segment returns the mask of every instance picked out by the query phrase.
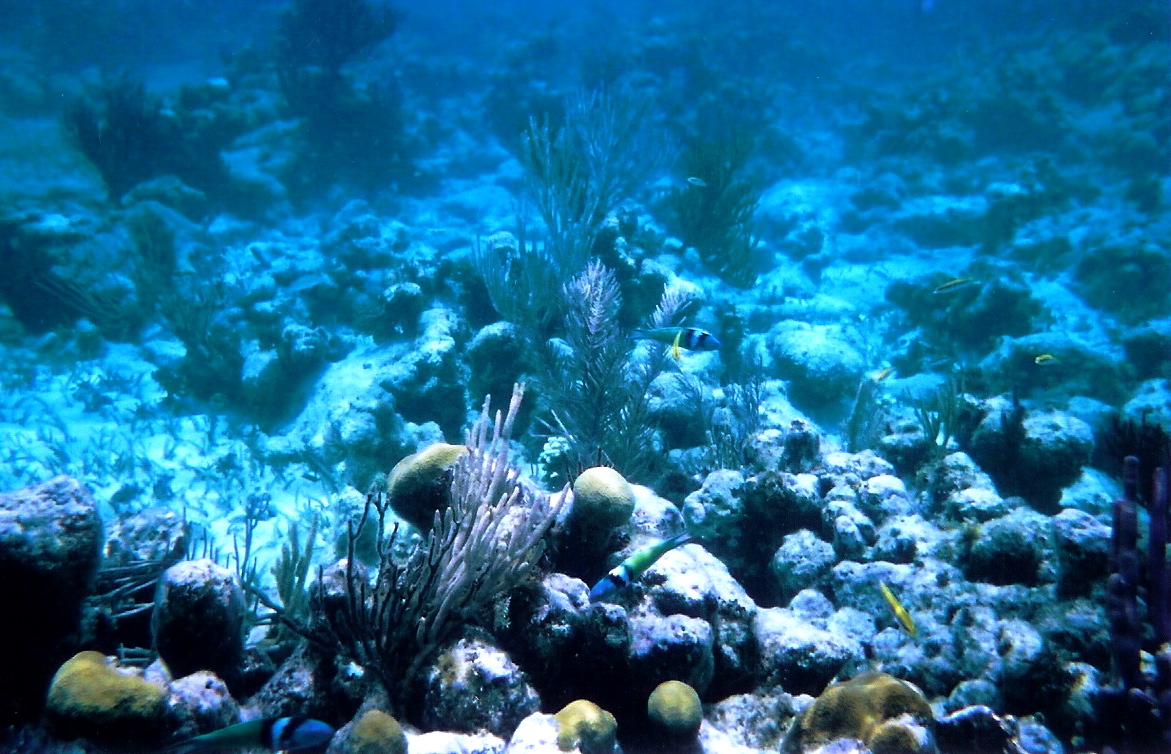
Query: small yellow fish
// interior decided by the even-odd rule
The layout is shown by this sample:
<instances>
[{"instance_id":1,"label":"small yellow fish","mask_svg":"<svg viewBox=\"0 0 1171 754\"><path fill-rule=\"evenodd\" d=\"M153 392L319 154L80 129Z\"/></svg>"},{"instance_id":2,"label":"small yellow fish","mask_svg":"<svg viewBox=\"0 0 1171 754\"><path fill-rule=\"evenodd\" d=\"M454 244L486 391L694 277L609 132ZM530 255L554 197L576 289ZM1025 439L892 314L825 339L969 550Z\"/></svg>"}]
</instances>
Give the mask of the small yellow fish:
<instances>
[{"instance_id":1,"label":"small yellow fish","mask_svg":"<svg viewBox=\"0 0 1171 754\"><path fill-rule=\"evenodd\" d=\"M875 382L880 382L892 376L896 371L894 367L887 367L877 373L872 377Z\"/></svg>"},{"instance_id":2,"label":"small yellow fish","mask_svg":"<svg viewBox=\"0 0 1171 754\"><path fill-rule=\"evenodd\" d=\"M1055 364L1059 361L1054 355L1047 353L1046 353L1035 356L1034 363L1038 365L1044 365Z\"/></svg>"},{"instance_id":3,"label":"small yellow fish","mask_svg":"<svg viewBox=\"0 0 1171 754\"><path fill-rule=\"evenodd\" d=\"M976 279L968 277L959 277L947 281L933 289L932 294L939 294L954 290L978 282Z\"/></svg>"},{"instance_id":4,"label":"small yellow fish","mask_svg":"<svg viewBox=\"0 0 1171 754\"><path fill-rule=\"evenodd\" d=\"M917 630L914 622L910 614L901 604L888 587L884 581L880 581L879 586L884 598L895 617L903 628L911 638L915 638L917 634Z\"/></svg>"}]
</instances>

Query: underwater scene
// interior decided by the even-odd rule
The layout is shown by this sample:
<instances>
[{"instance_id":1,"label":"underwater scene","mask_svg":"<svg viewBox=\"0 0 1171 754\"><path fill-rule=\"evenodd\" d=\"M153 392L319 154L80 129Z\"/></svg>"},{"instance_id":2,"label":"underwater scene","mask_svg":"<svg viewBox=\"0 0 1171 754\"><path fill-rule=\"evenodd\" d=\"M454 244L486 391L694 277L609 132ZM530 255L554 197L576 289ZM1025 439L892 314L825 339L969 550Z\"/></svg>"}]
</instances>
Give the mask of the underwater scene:
<instances>
[{"instance_id":1,"label":"underwater scene","mask_svg":"<svg viewBox=\"0 0 1171 754\"><path fill-rule=\"evenodd\" d=\"M1153 0L0 0L0 648L0 754L1154 754L1171 750L1171 2Z\"/></svg>"}]
</instances>

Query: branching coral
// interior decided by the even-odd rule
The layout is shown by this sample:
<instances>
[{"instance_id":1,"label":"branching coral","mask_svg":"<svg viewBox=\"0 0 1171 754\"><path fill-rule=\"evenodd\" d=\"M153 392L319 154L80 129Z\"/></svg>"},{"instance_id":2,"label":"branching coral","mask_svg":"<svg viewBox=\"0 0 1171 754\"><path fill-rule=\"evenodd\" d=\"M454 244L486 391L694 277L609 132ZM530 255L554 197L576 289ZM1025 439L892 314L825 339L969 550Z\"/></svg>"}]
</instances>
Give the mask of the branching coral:
<instances>
[{"instance_id":1,"label":"branching coral","mask_svg":"<svg viewBox=\"0 0 1171 754\"><path fill-rule=\"evenodd\" d=\"M672 191L669 198L684 245L695 248L707 267L727 283L739 288L749 288L756 280L758 240L752 235L751 225L760 197L759 189L741 176L756 143L751 128L732 113L721 109L707 113L697 130L686 139L680 166L688 182Z\"/></svg>"},{"instance_id":2,"label":"branching coral","mask_svg":"<svg viewBox=\"0 0 1171 754\"><path fill-rule=\"evenodd\" d=\"M303 165L288 179L299 178L303 188L341 176L365 187L411 176L401 94L392 76L361 87L342 70L347 64L368 53L395 33L402 14L394 8L361 0L296 0L282 17L277 46L276 64L281 90L293 114L303 118L304 135L310 146Z\"/></svg>"},{"instance_id":3,"label":"branching coral","mask_svg":"<svg viewBox=\"0 0 1171 754\"><path fill-rule=\"evenodd\" d=\"M522 138L518 158L525 168L528 188L548 231L548 244L554 247L558 256L577 263L565 265L564 273L571 275L579 272L589 253L597 226L616 201L630 197L663 162L663 141L647 124L651 122L651 101L627 89L578 94L567 102L564 123L552 124L547 120L532 119Z\"/></svg>"},{"instance_id":4,"label":"branching coral","mask_svg":"<svg viewBox=\"0 0 1171 754\"><path fill-rule=\"evenodd\" d=\"M652 470L655 452L649 436L648 393L652 381L662 371L666 353L656 348L644 355L635 350L634 343L618 326L621 297L614 274L597 260L564 288L566 315L566 338L562 350L554 353L544 382L555 417L554 429L570 441L570 466L582 469L596 464L599 454L629 478L646 477ZM690 298L673 289L666 291L647 325L652 329L674 325Z\"/></svg>"},{"instance_id":5,"label":"branching coral","mask_svg":"<svg viewBox=\"0 0 1171 754\"><path fill-rule=\"evenodd\" d=\"M561 311L559 293L562 281L577 273L586 262L577 245L564 246L528 242L522 225L518 236L503 231L473 244L473 260L477 270L483 280L493 306L501 317L521 330L529 342L540 342L546 338L554 321Z\"/></svg>"},{"instance_id":6,"label":"branching coral","mask_svg":"<svg viewBox=\"0 0 1171 754\"><path fill-rule=\"evenodd\" d=\"M292 6L282 15L279 32L278 57L285 68L311 67L320 69L328 75L337 75L347 62L369 51L394 34L402 14L392 7L372 5L364 0L295 0Z\"/></svg>"},{"instance_id":7,"label":"branching coral","mask_svg":"<svg viewBox=\"0 0 1171 754\"><path fill-rule=\"evenodd\" d=\"M392 541L380 542L381 562L372 587L352 556L357 533L368 516L377 515L380 526L387 512L383 499L375 492L369 497L363 518L350 537L350 555L333 575L321 574L312 599L312 608L318 623L313 630L317 641L332 646L373 672L382 682L396 708L405 708L411 686L424 666L466 626L480 621L492 605L532 573L544 548L544 539L566 499L565 491L552 497L521 485L518 472L509 465L510 438L524 389L516 386L506 416L490 420L488 401L467 437L468 452L455 467L450 507L436 515L432 530L402 563L394 561Z\"/></svg>"},{"instance_id":8,"label":"branching coral","mask_svg":"<svg viewBox=\"0 0 1171 754\"><path fill-rule=\"evenodd\" d=\"M950 377L942 382L935 390L915 395L905 396L913 408L925 441L934 454L941 455L945 453L947 447L955 432L960 410L960 388L957 378Z\"/></svg>"},{"instance_id":9,"label":"branching coral","mask_svg":"<svg viewBox=\"0 0 1171 754\"><path fill-rule=\"evenodd\" d=\"M308 613L308 592L306 586L316 544L319 516L310 512L304 543L301 542L301 528L297 521L289 521L287 531L288 541L282 544L281 553L272 568L277 593L282 605L281 616L296 621L303 621ZM272 642L279 643L294 638L288 627L288 622L277 621Z\"/></svg>"},{"instance_id":10,"label":"branching coral","mask_svg":"<svg viewBox=\"0 0 1171 754\"><path fill-rule=\"evenodd\" d=\"M191 186L206 191L222 188L226 177L226 169L219 153L230 134L214 128L200 129L183 108L178 108L173 116L165 113L164 102L146 92L144 83L123 77L105 84L88 96L74 98L66 107L62 116L62 125L67 136L101 174L111 199L118 199L137 184L160 175L173 174Z\"/></svg>"},{"instance_id":11,"label":"branching coral","mask_svg":"<svg viewBox=\"0 0 1171 754\"><path fill-rule=\"evenodd\" d=\"M100 172L112 198L118 199L137 183L163 173L162 157L173 147L174 136L161 112L161 103L146 94L144 83L123 78L106 85L95 98L76 98L67 107L63 115L63 126L70 139Z\"/></svg>"}]
</instances>

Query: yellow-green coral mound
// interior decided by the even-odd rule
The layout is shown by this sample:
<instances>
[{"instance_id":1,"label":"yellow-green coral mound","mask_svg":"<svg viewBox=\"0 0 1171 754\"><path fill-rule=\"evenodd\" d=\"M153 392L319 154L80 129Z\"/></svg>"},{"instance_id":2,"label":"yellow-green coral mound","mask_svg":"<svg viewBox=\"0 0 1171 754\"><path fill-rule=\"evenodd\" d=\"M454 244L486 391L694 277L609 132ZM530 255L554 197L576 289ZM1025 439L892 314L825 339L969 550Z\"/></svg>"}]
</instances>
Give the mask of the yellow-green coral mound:
<instances>
[{"instance_id":1,"label":"yellow-green coral mound","mask_svg":"<svg viewBox=\"0 0 1171 754\"><path fill-rule=\"evenodd\" d=\"M447 506L452 478L451 472L456 464L467 452L466 446L435 443L420 451L401 460L391 471L386 481L388 502L398 515L421 530L428 530L432 525L435 512Z\"/></svg>"},{"instance_id":2,"label":"yellow-green coral mound","mask_svg":"<svg viewBox=\"0 0 1171 754\"><path fill-rule=\"evenodd\" d=\"M120 742L141 742L159 739L167 727L167 689L148 682L138 675L124 673L109 665L105 656L98 652L86 651L78 654L63 664L52 680L47 698L46 713L56 732L61 735Z\"/></svg>"},{"instance_id":3,"label":"yellow-green coral mound","mask_svg":"<svg viewBox=\"0 0 1171 754\"><path fill-rule=\"evenodd\" d=\"M620 473L610 467L595 467L584 470L573 483L574 500L570 518L570 525L576 533L591 542L604 542L612 529L629 521L635 506L634 493L632 487Z\"/></svg>"},{"instance_id":4,"label":"yellow-green coral mound","mask_svg":"<svg viewBox=\"0 0 1171 754\"><path fill-rule=\"evenodd\" d=\"M613 715L592 702L585 700L576 700L567 705L554 715L558 728L558 746L563 752L579 748L583 754L607 754L614 749L617 724Z\"/></svg>"},{"instance_id":5,"label":"yellow-green coral mound","mask_svg":"<svg viewBox=\"0 0 1171 754\"><path fill-rule=\"evenodd\" d=\"M874 751L880 750L886 754L914 754L921 750L923 738L919 732L927 729L933 721L931 708L921 692L912 684L883 673L865 673L845 682L829 686L794 724L787 734L782 745L782 753L807 752L821 745L840 739L859 739Z\"/></svg>"},{"instance_id":6,"label":"yellow-green coral mound","mask_svg":"<svg viewBox=\"0 0 1171 754\"><path fill-rule=\"evenodd\" d=\"M398 721L392 716L380 710L368 710L355 720L342 749L349 754L407 754L408 746L406 735Z\"/></svg>"},{"instance_id":7,"label":"yellow-green coral mound","mask_svg":"<svg viewBox=\"0 0 1171 754\"><path fill-rule=\"evenodd\" d=\"M697 692L688 684L675 680L662 682L650 695L647 704L648 716L652 724L672 738L690 738L698 733L703 717L702 706Z\"/></svg>"}]
</instances>

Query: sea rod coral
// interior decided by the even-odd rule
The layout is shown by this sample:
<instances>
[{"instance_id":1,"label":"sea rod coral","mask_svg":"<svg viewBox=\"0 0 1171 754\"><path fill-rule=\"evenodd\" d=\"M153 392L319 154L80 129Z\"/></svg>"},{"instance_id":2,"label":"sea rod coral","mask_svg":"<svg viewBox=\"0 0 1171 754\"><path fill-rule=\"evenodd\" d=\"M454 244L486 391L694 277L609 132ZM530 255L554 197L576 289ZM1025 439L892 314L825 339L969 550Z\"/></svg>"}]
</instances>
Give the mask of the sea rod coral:
<instances>
[{"instance_id":1,"label":"sea rod coral","mask_svg":"<svg viewBox=\"0 0 1171 754\"><path fill-rule=\"evenodd\" d=\"M397 527L386 541L379 541L381 561L372 587L351 554L356 534L351 534L350 557L319 577L320 585L314 593L314 613L321 618L316 635L375 674L399 711L405 706L413 681L439 651L459 638L461 629L480 620L491 606L532 572L544 549L544 539L567 498L566 490L552 496L521 485L518 471L509 464L509 442L524 390L519 384L513 393L507 414L491 423L487 398L480 417L466 435L467 454L454 466L450 505L436 515L431 531L403 562L395 562L392 545ZM352 531L358 532L367 518L376 514L381 529L387 510L383 494L371 493L361 521Z\"/></svg>"}]
</instances>

